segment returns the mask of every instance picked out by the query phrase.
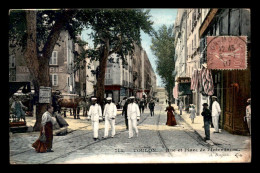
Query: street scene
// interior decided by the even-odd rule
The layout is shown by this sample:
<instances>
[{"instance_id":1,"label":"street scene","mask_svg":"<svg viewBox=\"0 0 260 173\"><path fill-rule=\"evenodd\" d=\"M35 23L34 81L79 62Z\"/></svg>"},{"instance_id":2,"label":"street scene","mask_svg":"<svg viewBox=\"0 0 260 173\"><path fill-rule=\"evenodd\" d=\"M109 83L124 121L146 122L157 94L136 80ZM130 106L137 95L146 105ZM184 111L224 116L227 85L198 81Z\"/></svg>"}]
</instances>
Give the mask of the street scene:
<instances>
[{"instance_id":1,"label":"street scene","mask_svg":"<svg viewBox=\"0 0 260 173\"><path fill-rule=\"evenodd\" d=\"M31 164L79 164L164 163L250 163L252 155L251 122L251 30L250 9L187 8L181 9L57 9L9 10L9 44L9 161L10 165Z\"/></svg>"},{"instance_id":2,"label":"street scene","mask_svg":"<svg viewBox=\"0 0 260 173\"><path fill-rule=\"evenodd\" d=\"M114 138L101 139L104 133L104 123L100 123L99 135L100 139L94 142L92 138L92 130L90 122L84 117L80 120L74 120L73 116L66 119L72 127L69 126L69 134L62 136L54 136L53 145L54 153L45 153L39 154L35 152L31 145L38 137L39 133L33 132L22 134L13 134L10 140L10 162L13 164L72 164L95 163L156 163L160 162L169 163L189 163L218 161L223 163L232 161L237 162L250 157L250 138L243 136L234 136L224 133L217 136L209 142L205 142L202 137L203 125L202 119L197 118L195 124L199 126L196 130L189 121L188 115L176 116L177 126L166 126L167 117L164 110L166 106L165 102L156 105L155 110L155 116L151 117L150 112L146 109L142 115L140 121L138 122L139 136L128 139L128 133L124 122L124 118L119 110L116 119L116 134Z\"/></svg>"}]
</instances>

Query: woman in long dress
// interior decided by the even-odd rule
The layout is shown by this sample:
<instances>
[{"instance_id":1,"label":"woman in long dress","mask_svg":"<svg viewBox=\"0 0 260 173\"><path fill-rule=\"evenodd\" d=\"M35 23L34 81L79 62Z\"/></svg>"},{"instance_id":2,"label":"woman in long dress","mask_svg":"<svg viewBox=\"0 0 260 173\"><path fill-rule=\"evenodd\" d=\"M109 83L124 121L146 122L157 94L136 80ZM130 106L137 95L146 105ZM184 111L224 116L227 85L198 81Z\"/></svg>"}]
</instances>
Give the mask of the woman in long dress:
<instances>
[{"instance_id":1,"label":"woman in long dress","mask_svg":"<svg viewBox=\"0 0 260 173\"><path fill-rule=\"evenodd\" d=\"M174 126L178 124L177 123L174 115L174 111L175 111L173 107L172 108L171 103L172 102L168 101L169 106L167 107L165 111L167 111L167 120L166 125L170 126Z\"/></svg>"},{"instance_id":2,"label":"woman in long dress","mask_svg":"<svg viewBox=\"0 0 260 173\"><path fill-rule=\"evenodd\" d=\"M36 149L34 150L39 153L48 152L53 152L52 148L53 136L53 125L55 122L54 117L53 119L51 115L53 112L53 108L50 104L48 105L47 106L47 111L43 114L42 119L42 123L41 121L42 126L40 132L40 137L43 134L45 134L46 138L46 142L41 142L38 138L32 145L32 147Z\"/></svg>"}]
</instances>

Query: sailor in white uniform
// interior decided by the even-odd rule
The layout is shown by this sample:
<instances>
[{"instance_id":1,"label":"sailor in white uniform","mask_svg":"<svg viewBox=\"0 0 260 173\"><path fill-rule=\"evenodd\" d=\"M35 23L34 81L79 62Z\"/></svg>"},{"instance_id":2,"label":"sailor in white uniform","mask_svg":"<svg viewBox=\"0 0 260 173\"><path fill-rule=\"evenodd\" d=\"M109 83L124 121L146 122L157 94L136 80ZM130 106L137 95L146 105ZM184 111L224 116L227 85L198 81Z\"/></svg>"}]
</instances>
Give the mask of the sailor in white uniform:
<instances>
[{"instance_id":1,"label":"sailor in white uniform","mask_svg":"<svg viewBox=\"0 0 260 173\"><path fill-rule=\"evenodd\" d=\"M134 104L134 99L135 99L132 95L130 98L130 103L128 104L127 113L128 122L129 132L129 138L132 138L133 136L133 129L135 130L137 138L138 136L137 121L139 121L140 117L140 112L139 107L135 102Z\"/></svg>"},{"instance_id":2,"label":"sailor in white uniform","mask_svg":"<svg viewBox=\"0 0 260 173\"><path fill-rule=\"evenodd\" d=\"M217 102L217 98L216 96L212 96L213 101L212 108L212 122L215 130L214 133L219 133L219 118L221 111L221 109L219 103Z\"/></svg>"},{"instance_id":3,"label":"sailor in white uniform","mask_svg":"<svg viewBox=\"0 0 260 173\"><path fill-rule=\"evenodd\" d=\"M91 104L88 114L88 118L86 119L90 120L91 118L92 123L93 135L93 139L96 141L98 138L99 122L99 120L102 120L102 113L101 106L96 103L97 102L97 98L94 97L90 100L92 100L92 106Z\"/></svg>"},{"instance_id":4,"label":"sailor in white uniform","mask_svg":"<svg viewBox=\"0 0 260 173\"><path fill-rule=\"evenodd\" d=\"M105 100L107 100L107 104L105 106L103 114L103 119L105 119L105 127L104 134L103 138L107 138L108 137L109 129L109 125L111 128L111 137L113 138L115 134L115 118L117 114L117 109L115 104L113 102L112 104L112 99L113 98L109 97Z\"/></svg>"}]
</instances>

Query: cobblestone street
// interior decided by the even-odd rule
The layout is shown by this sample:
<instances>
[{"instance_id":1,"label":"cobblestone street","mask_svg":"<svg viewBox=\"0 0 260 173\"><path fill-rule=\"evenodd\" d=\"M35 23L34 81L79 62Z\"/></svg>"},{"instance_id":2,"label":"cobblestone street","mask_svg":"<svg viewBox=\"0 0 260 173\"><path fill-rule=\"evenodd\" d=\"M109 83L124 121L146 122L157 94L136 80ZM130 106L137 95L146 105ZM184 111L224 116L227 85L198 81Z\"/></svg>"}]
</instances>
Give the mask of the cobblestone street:
<instances>
[{"instance_id":1,"label":"cobblestone street","mask_svg":"<svg viewBox=\"0 0 260 173\"><path fill-rule=\"evenodd\" d=\"M177 114L176 118L178 125L176 126L165 126L167 116L164 110L166 105L160 104L155 107L155 116L151 117L147 108L138 123L139 136L128 139L128 132L126 129L123 116L118 115L116 119L116 134L114 138L102 139L104 131L104 122L100 122L99 136L99 140L95 141L92 138L92 133L91 122L83 118L75 121L81 121L85 122L85 126L83 126L78 130L73 131L64 136L54 136L53 147L54 152L50 153L36 153L31 145L37 138L39 134L36 132L12 135L10 139L10 164L50 164L105 163L179 163L204 162L213 161L219 158L222 158L218 162L232 161L234 159L239 159L237 155L238 151L231 151L213 152L218 149L222 149L218 146L211 146L207 143L203 141L201 137Z\"/></svg>"}]
</instances>

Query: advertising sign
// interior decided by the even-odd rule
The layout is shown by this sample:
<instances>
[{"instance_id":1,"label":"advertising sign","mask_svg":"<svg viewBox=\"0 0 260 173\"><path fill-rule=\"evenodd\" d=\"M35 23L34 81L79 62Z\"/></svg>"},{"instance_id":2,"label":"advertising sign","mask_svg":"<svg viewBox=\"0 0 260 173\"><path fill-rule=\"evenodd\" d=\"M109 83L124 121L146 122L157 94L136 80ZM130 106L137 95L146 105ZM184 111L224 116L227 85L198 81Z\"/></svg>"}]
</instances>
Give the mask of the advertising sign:
<instances>
[{"instance_id":1,"label":"advertising sign","mask_svg":"<svg viewBox=\"0 0 260 173\"><path fill-rule=\"evenodd\" d=\"M45 87L41 86L40 88L39 95L39 103L51 103L51 87Z\"/></svg>"}]
</instances>

